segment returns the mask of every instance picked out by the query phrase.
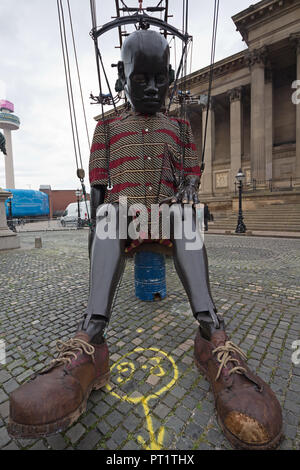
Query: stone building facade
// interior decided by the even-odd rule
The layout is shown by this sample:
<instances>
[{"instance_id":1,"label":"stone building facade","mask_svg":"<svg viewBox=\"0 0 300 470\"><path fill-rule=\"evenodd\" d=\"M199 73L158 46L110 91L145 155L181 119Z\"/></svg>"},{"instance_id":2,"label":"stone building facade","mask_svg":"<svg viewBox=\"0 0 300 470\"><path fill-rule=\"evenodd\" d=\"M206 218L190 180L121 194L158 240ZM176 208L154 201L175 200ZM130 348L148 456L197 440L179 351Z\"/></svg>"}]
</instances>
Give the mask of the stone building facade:
<instances>
[{"instance_id":1,"label":"stone building facade","mask_svg":"<svg viewBox=\"0 0 300 470\"><path fill-rule=\"evenodd\" d=\"M205 151L205 170L202 177L200 193L202 201L207 201L214 212L225 212L237 209L236 174L241 167L246 177L244 188L244 208L255 208L267 204L300 203L300 0L262 0L232 17L238 31L248 47L242 51L215 63L213 76L211 105L209 110L204 106L202 96L208 94L210 66L206 67L185 77L185 90L190 92L191 102L187 104L187 112L193 131L198 151L202 153L207 112L208 116ZM171 114L177 114L179 110L178 105L171 106ZM299 105L294 104L293 96L299 100ZM293 87L297 79L299 83L298 88ZM105 115L115 114L112 110ZM101 119L100 115L94 119Z\"/></svg>"},{"instance_id":2,"label":"stone building facade","mask_svg":"<svg viewBox=\"0 0 300 470\"><path fill-rule=\"evenodd\" d=\"M205 169L202 179L201 192L203 197L213 205L215 209L230 208L235 197L235 177L240 167L245 172L247 196L251 197L251 191L257 200L264 201L274 199L275 189L277 200L281 193L281 202L300 202L300 103L298 107L293 101L297 95L295 80L300 80L300 0L264 0L235 15L232 19L248 48L216 63L212 88L212 102L209 110L205 152ZM207 109L194 99L194 104L188 104L188 111L199 152L202 148ZM208 92L209 66L191 74L186 77L186 88L194 98Z\"/></svg>"}]
</instances>

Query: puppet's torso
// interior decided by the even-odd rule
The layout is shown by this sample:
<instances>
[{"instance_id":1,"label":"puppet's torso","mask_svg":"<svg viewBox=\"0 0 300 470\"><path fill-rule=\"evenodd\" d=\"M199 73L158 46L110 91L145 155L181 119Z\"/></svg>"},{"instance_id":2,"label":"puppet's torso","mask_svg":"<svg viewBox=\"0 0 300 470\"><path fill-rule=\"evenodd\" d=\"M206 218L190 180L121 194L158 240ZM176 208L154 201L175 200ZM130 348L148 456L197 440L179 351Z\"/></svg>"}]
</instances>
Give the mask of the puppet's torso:
<instances>
[{"instance_id":1,"label":"puppet's torso","mask_svg":"<svg viewBox=\"0 0 300 470\"><path fill-rule=\"evenodd\" d=\"M149 116L139 114L130 111L106 121L107 134L105 138L103 121L99 121L95 130L90 158L89 171L91 185L108 185L108 158L111 182L113 186L112 190L106 192L105 202L117 203L120 196L126 196L129 204L143 203L149 210L152 204L160 203L164 199L173 196L176 191L176 179L178 182L181 171L182 155L184 151L184 175L192 174L200 175L199 158L196 152L190 125L187 121L168 117L161 113ZM105 141L107 141L109 153L106 150Z\"/></svg>"}]
</instances>

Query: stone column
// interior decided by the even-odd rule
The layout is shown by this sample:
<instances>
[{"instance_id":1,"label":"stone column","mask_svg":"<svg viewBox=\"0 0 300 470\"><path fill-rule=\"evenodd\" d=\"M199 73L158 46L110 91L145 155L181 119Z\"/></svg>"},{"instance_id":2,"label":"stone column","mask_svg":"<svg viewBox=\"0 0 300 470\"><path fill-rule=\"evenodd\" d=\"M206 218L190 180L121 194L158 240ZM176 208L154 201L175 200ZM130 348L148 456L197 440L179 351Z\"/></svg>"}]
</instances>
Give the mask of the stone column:
<instances>
[{"instance_id":1,"label":"stone column","mask_svg":"<svg viewBox=\"0 0 300 470\"><path fill-rule=\"evenodd\" d=\"M238 87L229 91L228 94L230 101L230 150L231 164L230 181L229 186L231 191L235 191L235 183L236 179L235 177L239 170L242 166L241 160L242 150L242 87Z\"/></svg>"},{"instance_id":2,"label":"stone column","mask_svg":"<svg viewBox=\"0 0 300 470\"><path fill-rule=\"evenodd\" d=\"M4 191L0 188L0 250L5 250L19 248L20 246L20 241L18 236L8 228L7 223L6 215L5 202L11 194L10 192Z\"/></svg>"},{"instance_id":3,"label":"stone column","mask_svg":"<svg viewBox=\"0 0 300 470\"><path fill-rule=\"evenodd\" d=\"M265 77L265 147L266 169L266 180L272 179L273 175L273 91L272 70L267 67Z\"/></svg>"},{"instance_id":4,"label":"stone column","mask_svg":"<svg viewBox=\"0 0 300 470\"><path fill-rule=\"evenodd\" d=\"M300 103L295 105L296 107L296 156L295 171L296 185L300 185ZM300 82L300 33L295 33L290 36L291 43L295 47L296 55L296 72L297 74L296 79ZM299 93L297 93L297 98L299 98ZM297 88L299 91L299 84Z\"/></svg>"},{"instance_id":5,"label":"stone column","mask_svg":"<svg viewBox=\"0 0 300 470\"><path fill-rule=\"evenodd\" d=\"M5 157L5 166L6 184L6 188L9 189L14 189L15 187L14 171L13 158L12 147L11 130L5 129L3 129L3 133L6 141L6 146L7 154Z\"/></svg>"},{"instance_id":6,"label":"stone column","mask_svg":"<svg viewBox=\"0 0 300 470\"><path fill-rule=\"evenodd\" d=\"M251 155L251 168L252 178L258 182L266 180L266 165L265 142L265 73L266 47L256 50L254 50L248 54L248 62L251 72Z\"/></svg>"},{"instance_id":7,"label":"stone column","mask_svg":"<svg viewBox=\"0 0 300 470\"><path fill-rule=\"evenodd\" d=\"M206 137L205 150L204 160L205 166L204 173L202 178L201 187L201 193L209 194L213 194L213 178L212 163L214 158L215 150L215 115L213 107L213 98L211 98L211 102L210 107L208 113L208 120ZM204 146L205 131L207 108L205 105L202 109L202 142Z\"/></svg>"}]
</instances>

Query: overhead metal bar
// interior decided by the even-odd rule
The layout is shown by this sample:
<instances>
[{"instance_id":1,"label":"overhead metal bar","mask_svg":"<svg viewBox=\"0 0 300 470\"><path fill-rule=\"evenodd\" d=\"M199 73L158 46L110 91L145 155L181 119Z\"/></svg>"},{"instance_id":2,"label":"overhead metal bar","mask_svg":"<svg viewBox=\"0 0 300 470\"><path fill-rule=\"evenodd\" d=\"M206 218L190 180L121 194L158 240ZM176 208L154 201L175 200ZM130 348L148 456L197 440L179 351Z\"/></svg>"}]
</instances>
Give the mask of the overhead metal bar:
<instances>
[{"instance_id":1,"label":"overhead metal bar","mask_svg":"<svg viewBox=\"0 0 300 470\"><path fill-rule=\"evenodd\" d=\"M139 24L141 28L148 28L148 25L152 25L167 31L180 39L184 42L187 43L191 37L190 35L182 33L176 28L164 21L158 18L152 17L144 13L135 12L137 13L127 17L121 17L107 23L100 28L93 28L90 34L93 38L95 40L102 35L115 28L124 26L128 24Z\"/></svg>"}]
</instances>

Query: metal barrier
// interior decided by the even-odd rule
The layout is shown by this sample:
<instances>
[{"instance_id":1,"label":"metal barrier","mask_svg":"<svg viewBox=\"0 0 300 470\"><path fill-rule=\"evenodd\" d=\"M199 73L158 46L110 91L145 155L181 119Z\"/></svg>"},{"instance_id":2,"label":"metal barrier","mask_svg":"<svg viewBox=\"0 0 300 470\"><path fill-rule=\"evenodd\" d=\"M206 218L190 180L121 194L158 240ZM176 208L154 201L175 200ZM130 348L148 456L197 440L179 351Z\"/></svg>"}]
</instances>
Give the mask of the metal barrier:
<instances>
[{"instance_id":1,"label":"metal barrier","mask_svg":"<svg viewBox=\"0 0 300 470\"><path fill-rule=\"evenodd\" d=\"M243 193L251 193L259 191L267 191L271 192L282 191L289 191L300 190L300 178L290 177L288 178L274 178L266 180L258 180L253 178L250 182L245 182L243 185ZM239 183L235 182L235 188L234 193L238 195L238 184Z\"/></svg>"}]
</instances>

